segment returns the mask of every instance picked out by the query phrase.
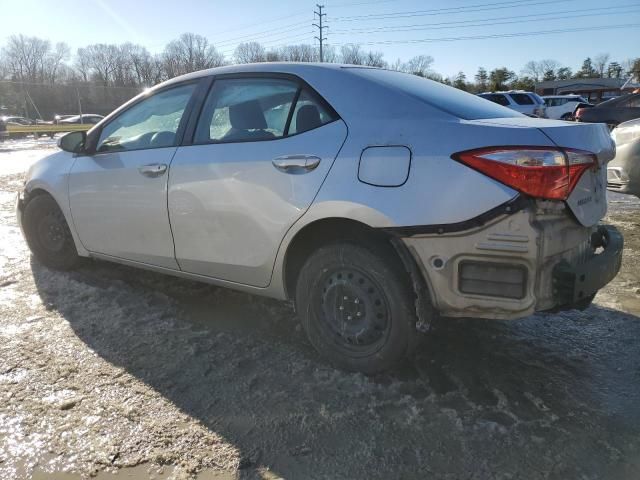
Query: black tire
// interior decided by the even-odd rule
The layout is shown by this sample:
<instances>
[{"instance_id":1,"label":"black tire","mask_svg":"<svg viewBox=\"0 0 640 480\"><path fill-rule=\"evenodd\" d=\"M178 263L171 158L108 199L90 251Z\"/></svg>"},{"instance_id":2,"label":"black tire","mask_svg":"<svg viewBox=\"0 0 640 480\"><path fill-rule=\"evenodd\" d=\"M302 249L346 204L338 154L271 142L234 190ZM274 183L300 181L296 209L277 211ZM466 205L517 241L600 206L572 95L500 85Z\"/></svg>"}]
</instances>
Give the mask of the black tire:
<instances>
[{"instance_id":1,"label":"black tire","mask_svg":"<svg viewBox=\"0 0 640 480\"><path fill-rule=\"evenodd\" d=\"M296 309L309 340L324 358L337 367L346 370L372 374L393 368L412 354L419 341L419 333L416 329L415 296L407 275L400 262L390 250L342 242L321 247L310 256L303 266L298 278L296 290Z\"/></svg>"},{"instance_id":2,"label":"black tire","mask_svg":"<svg viewBox=\"0 0 640 480\"><path fill-rule=\"evenodd\" d=\"M75 268L80 261L74 241L64 215L55 201L50 195L42 194L30 199L24 209L22 221L26 239L31 251L39 262L50 268L61 270L69 270Z\"/></svg>"}]
</instances>

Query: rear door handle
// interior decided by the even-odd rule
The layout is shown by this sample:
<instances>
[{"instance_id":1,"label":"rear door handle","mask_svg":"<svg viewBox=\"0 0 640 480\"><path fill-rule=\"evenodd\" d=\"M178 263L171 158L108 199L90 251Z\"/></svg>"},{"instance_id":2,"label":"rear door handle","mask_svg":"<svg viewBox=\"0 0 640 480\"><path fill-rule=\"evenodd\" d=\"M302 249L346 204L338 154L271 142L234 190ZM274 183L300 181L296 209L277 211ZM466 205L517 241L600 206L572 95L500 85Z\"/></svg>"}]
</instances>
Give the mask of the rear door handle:
<instances>
[{"instance_id":1,"label":"rear door handle","mask_svg":"<svg viewBox=\"0 0 640 480\"><path fill-rule=\"evenodd\" d=\"M163 175L167 169L167 164L160 164L156 163L154 164L150 164L144 165L138 168L139 172L143 175L150 177L157 177Z\"/></svg>"},{"instance_id":2,"label":"rear door handle","mask_svg":"<svg viewBox=\"0 0 640 480\"><path fill-rule=\"evenodd\" d=\"M286 173L298 174L299 173L305 173L314 170L319 164L321 160L319 157L312 155L285 155L274 159L272 163L277 169Z\"/></svg>"}]
</instances>

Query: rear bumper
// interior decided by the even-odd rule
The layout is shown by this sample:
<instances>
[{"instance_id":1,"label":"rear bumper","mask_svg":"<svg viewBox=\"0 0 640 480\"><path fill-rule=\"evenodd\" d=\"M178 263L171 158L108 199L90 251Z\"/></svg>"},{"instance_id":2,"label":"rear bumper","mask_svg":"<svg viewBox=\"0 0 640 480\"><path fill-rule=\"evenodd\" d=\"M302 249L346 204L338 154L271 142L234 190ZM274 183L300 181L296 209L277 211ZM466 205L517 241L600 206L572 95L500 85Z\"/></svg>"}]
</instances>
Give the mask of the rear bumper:
<instances>
[{"instance_id":1,"label":"rear bumper","mask_svg":"<svg viewBox=\"0 0 640 480\"><path fill-rule=\"evenodd\" d=\"M559 262L554 268L552 279L554 290L554 297L558 305L570 307L585 300L607 284L617 275L621 265L624 242L622 235L614 226L599 226L592 236L592 245L601 251L584 262L574 264L564 261Z\"/></svg>"},{"instance_id":2,"label":"rear bumper","mask_svg":"<svg viewBox=\"0 0 640 480\"><path fill-rule=\"evenodd\" d=\"M614 278L620 267L623 243L622 236L614 227L584 227L576 222L564 205L556 201L531 205L515 213L505 214L479 227L460 232L417 234L401 238L421 269L429 290L432 303L442 316L500 319L515 319L527 316L537 311L576 308Z\"/></svg>"}]
</instances>

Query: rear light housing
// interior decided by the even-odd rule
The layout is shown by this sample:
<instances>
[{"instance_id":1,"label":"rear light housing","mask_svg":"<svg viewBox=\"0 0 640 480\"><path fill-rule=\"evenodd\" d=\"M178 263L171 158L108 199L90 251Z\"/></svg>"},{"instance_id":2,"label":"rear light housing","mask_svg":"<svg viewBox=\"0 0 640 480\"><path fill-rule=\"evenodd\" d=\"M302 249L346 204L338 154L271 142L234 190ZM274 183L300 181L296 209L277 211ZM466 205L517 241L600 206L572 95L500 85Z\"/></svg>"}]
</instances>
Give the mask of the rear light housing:
<instances>
[{"instance_id":1,"label":"rear light housing","mask_svg":"<svg viewBox=\"0 0 640 480\"><path fill-rule=\"evenodd\" d=\"M529 146L505 146L484 148L466 151L454 154L452 158L520 192L535 198L557 200L566 200L585 171L597 165L597 157L592 153L580 150L549 147Z\"/></svg>"}]
</instances>

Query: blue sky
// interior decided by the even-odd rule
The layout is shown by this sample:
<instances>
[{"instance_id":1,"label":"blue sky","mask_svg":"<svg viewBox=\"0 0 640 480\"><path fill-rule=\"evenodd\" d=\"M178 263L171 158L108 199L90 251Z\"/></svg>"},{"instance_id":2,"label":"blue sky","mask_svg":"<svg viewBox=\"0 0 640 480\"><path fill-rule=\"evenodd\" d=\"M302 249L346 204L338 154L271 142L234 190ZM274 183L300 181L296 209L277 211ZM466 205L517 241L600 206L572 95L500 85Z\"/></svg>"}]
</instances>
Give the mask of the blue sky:
<instances>
[{"instance_id":1,"label":"blue sky","mask_svg":"<svg viewBox=\"0 0 640 480\"><path fill-rule=\"evenodd\" d=\"M423 54L431 55L435 60L434 69L447 77L461 70L471 78L479 66L489 69L505 65L519 72L526 61L550 58L576 69L585 57L607 52L617 61L640 56L640 0L517 0L510 2L503 0L358 0L326 1L328 44L361 43L366 48L384 52L387 62ZM119 43L127 41L143 44L153 52L159 52L166 42L187 31L207 36L224 54L230 54L238 42L254 39L268 47L291 43L311 43L314 34L311 24L316 1L286 0L277 1L251 0L228 1L198 0L161 1L154 0L0 0L1 23L0 37L21 33L68 43L73 49L91 43ZM446 39L570 29L587 28L592 30L532 36L442 41ZM607 29L598 29L615 25L632 25Z\"/></svg>"}]
</instances>

